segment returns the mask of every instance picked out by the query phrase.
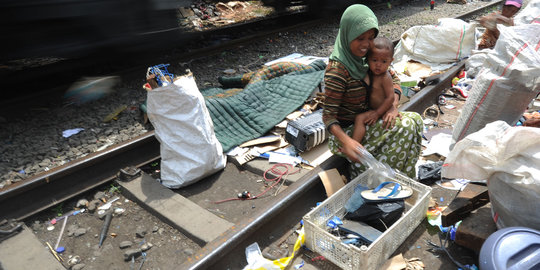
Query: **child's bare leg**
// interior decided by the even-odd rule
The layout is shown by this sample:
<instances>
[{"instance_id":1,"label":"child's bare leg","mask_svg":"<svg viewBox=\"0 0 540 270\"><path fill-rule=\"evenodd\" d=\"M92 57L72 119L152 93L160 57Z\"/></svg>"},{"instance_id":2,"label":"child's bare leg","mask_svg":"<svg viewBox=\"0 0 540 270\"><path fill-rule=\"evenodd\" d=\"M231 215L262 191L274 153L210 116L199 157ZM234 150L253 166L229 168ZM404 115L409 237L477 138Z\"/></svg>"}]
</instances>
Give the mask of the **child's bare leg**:
<instances>
[{"instance_id":1,"label":"child's bare leg","mask_svg":"<svg viewBox=\"0 0 540 270\"><path fill-rule=\"evenodd\" d=\"M366 118L367 113L360 113L362 114L358 114L355 118L355 121L353 133L352 138L360 143L361 143L366 131L366 128L364 122Z\"/></svg>"}]
</instances>

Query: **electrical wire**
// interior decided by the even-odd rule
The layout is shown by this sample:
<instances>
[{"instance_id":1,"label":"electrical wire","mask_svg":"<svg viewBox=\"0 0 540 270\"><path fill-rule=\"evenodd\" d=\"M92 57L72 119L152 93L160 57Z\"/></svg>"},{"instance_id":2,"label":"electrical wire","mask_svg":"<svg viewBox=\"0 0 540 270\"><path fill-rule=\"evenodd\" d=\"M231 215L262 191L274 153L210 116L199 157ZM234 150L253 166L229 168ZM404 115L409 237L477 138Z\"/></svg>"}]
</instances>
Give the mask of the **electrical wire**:
<instances>
[{"instance_id":1,"label":"electrical wire","mask_svg":"<svg viewBox=\"0 0 540 270\"><path fill-rule=\"evenodd\" d=\"M290 171L295 167L289 164L279 163L272 166L272 167L264 172L263 175L264 180L268 182L274 182L268 188L259 194L254 196L250 196L246 198L237 197L231 198L226 199L214 202L214 204L219 204L225 202L237 200L251 200L256 199L263 195L280 183L284 184L283 183L288 175L293 174L300 172L300 168L294 171ZM267 173L270 172L276 176L272 178L267 177ZM277 195L277 190L276 193Z\"/></svg>"},{"instance_id":2,"label":"electrical wire","mask_svg":"<svg viewBox=\"0 0 540 270\"><path fill-rule=\"evenodd\" d=\"M441 235L443 233L439 232L438 234L439 238L440 246L434 243L427 239L427 243L432 247L432 250L440 251L444 251L453 263L457 266L462 269L468 270L473 269L467 265L464 265L460 263L453 258L449 252L446 247L448 241L448 237L449 233L448 234L447 232L443 243L443 241Z\"/></svg>"}]
</instances>

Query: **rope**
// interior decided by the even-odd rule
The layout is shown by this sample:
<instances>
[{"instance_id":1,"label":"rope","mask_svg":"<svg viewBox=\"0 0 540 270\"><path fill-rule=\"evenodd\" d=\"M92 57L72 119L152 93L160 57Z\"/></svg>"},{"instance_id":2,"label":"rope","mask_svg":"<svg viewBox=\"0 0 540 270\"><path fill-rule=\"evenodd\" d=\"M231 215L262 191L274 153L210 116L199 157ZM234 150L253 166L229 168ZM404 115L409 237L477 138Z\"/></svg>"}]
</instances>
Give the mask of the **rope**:
<instances>
[{"instance_id":1,"label":"rope","mask_svg":"<svg viewBox=\"0 0 540 270\"><path fill-rule=\"evenodd\" d=\"M283 186L284 181L288 175L293 174L300 172L300 168L294 171L290 171L294 167L289 164L278 163L273 165L272 167L264 172L263 175L264 180L268 182L274 182L268 188L259 194L254 196L250 196L246 198L235 197L213 202L216 204L219 204L225 202L237 200L251 200L256 199L263 195L280 183L280 181ZM273 178L268 178L267 175L268 171L277 176ZM275 195L281 187L281 186L277 189Z\"/></svg>"}]
</instances>

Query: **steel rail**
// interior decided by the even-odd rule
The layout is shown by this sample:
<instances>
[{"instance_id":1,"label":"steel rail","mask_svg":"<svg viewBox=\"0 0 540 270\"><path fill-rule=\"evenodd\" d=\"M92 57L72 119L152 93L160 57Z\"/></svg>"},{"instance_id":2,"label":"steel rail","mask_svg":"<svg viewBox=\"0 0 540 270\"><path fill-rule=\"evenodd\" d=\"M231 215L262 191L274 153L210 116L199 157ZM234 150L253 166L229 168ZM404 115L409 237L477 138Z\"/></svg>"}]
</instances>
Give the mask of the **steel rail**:
<instances>
[{"instance_id":1,"label":"steel rail","mask_svg":"<svg viewBox=\"0 0 540 270\"><path fill-rule=\"evenodd\" d=\"M105 183L115 178L120 169L129 166L141 166L159 158L159 144L152 131L138 137L98 152L93 153L50 170L9 186L0 190L0 220L7 219L15 219L20 221L28 217Z\"/></svg>"}]
</instances>

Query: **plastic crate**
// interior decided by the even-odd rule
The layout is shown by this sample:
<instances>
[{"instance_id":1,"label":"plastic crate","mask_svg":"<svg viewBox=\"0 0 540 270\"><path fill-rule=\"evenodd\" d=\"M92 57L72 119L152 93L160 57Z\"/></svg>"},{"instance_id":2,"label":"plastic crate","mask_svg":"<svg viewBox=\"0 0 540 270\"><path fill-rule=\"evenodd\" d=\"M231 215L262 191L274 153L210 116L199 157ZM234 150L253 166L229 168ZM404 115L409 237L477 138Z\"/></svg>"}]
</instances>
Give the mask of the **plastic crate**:
<instances>
[{"instance_id":1,"label":"plastic crate","mask_svg":"<svg viewBox=\"0 0 540 270\"><path fill-rule=\"evenodd\" d=\"M372 188L389 179L380 177L380 175L369 169L354 179L344 187L327 199L303 217L306 245L309 249L322 255L327 259L343 269L378 269L394 252L415 229L419 225L426 215L431 192L431 188L409 178L399 172L393 180L403 185L407 185L413 189L413 195L405 200L405 213L400 218L369 246L358 247L350 244L345 244L337 237L327 231L327 221L335 216L342 218L347 214L344 206L354 192L354 187L358 184Z\"/></svg>"}]
</instances>

